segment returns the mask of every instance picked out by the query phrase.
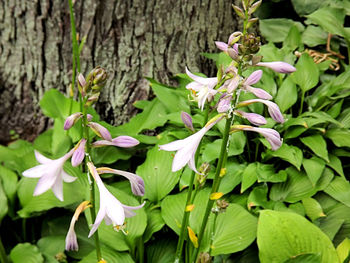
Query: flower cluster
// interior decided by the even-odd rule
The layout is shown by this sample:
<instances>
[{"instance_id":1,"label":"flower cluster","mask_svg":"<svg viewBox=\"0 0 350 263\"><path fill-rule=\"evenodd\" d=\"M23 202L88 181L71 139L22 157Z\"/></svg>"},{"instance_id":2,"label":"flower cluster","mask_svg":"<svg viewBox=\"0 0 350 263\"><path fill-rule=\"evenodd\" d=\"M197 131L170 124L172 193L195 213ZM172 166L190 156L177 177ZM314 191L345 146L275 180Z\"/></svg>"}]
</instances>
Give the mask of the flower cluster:
<instances>
[{"instance_id":1,"label":"flower cluster","mask_svg":"<svg viewBox=\"0 0 350 263\"><path fill-rule=\"evenodd\" d=\"M229 38L227 43L218 41L214 43L222 51L228 54L232 59L232 63L217 77L209 78L198 76L192 73L186 67L186 73L193 81L185 87L191 91L191 95L194 101L198 102L198 106L202 111L206 104L210 104L214 100L216 95L219 94L215 107L220 117L216 117L214 121L210 121L200 130L187 138L159 146L160 150L171 151L177 151L173 160L172 171L177 171L183 168L187 164L194 171L198 173L194 160L195 153L201 140L207 131L223 118L235 115L245 119L253 125L233 125L229 132L246 131L252 131L261 134L270 144L272 150L276 150L282 145L282 141L278 132L270 128L254 127L267 124L266 118L256 113L246 112L239 109L254 103L261 103L267 106L268 111L271 117L276 123L284 123L284 118L277 104L271 101L274 98L268 92L263 89L252 86L259 82L264 72L260 69L255 70L247 77L242 77L242 70L251 67L264 67L269 68L278 73L292 73L297 69L285 62L261 62L261 57L255 55L259 49L260 43L260 39L252 34L245 35L241 32L234 32ZM182 119L186 127L194 131L190 115L187 113L182 113ZM247 92L252 94L257 98L244 101L239 101L239 96L241 92ZM241 43L237 42L241 39Z\"/></svg>"},{"instance_id":2,"label":"flower cluster","mask_svg":"<svg viewBox=\"0 0 350 263\"><path fill-rule=\"evenodd\" d=\"M60 158L53 160L46 157L35 150L35 157L40 164L23 172L23 176L33 178L40 178L34 190L34 196L40 195L51 189L56 197L61 201L64 201L63 190L63 182L70 183L78 179L64 172L64 164L70 158L72 166L75 167L81 164L86 156L88 156L87 166L98 187L100 195L100 204L96 219L89 233L89 237L93 235L101 223L104 218L106 225L113 224L114 229L123 231L124 221L126 217L131 217L136 214L132 211L142 208L144 203L138 206L132 207L123 204L110 193L102 181L99 175L104 173L117 174L126 178L130 181L133 194L143 196L145 191L144 180L139 176L129 172L104 167L100 168L96 168L92 162L88 149L92 147L115 146L124 148L133 147L139 144L139 141L132 137L128 136L120 136L113 138L107 128L100 124L92 121L93 116L86 113L86 108L96 101L102 88L106 82L107 75L104 69L99 67L91 71L86 80L81 73L78 77L79 88L84 104L84 112L79 112L72 114L66 118L63 129L68 130L76 124L79 119L83 119L82 125L84 129L87 129L86 136L79 141L70 151ZM72 219L66 238L66 250L78 250L77 238L74 230L75 222L78 220L79 214L91 205L89 201L84 201L77 209ZM88 128L102 139L91 143L88 137Z\"/></svg>"}]
</instances>

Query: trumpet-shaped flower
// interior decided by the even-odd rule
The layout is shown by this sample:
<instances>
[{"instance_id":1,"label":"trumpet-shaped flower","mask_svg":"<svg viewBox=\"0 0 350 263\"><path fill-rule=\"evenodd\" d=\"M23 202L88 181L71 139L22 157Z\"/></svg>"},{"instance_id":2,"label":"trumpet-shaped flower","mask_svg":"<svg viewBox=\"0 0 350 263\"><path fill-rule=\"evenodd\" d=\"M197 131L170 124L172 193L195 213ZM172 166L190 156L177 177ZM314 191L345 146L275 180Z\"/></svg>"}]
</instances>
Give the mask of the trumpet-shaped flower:
<instances>
[{"instance_id":1,"label":"trumpet-shaped flower","mask_svg":"<svg viewBox=\"0 0 350 263\"><path fill-rule=\"evenodd\" d=\"M252 85L256 83L261 79L262 75L262 70L256 70L258 71L254 71L243 83L242 88L247 91L252 93L259 98L269 100L273 99L272 98L272 97L269 93L264 90L259 88L255 88L250 85Z\"/></svg>"},{"instance_id":2,"label":"trumpet-shaped flower","mask_svg":"<svg viewBox=\"0 0 350 263\"><path fill-rule=\"evenodd\" d=\"M72 156L75 149L73 149L59 159L52 160L35 151L35 156L40 165L31 168L23 172L23 176L33 178L40 178L35 188L33 196L37 196L45 192L51 188L56 197L61 201L63 201L63 186L62 181L70 183L76 180L76 178L69 175L63 170L63 166L66 161Z\"/></svg>"},{"instance_id":3,"label":"trumpet-shaped flower","mask_svg":"<svg viewBox=\"0 0 350 263\"><path fill-rule=\"evenodd\" d=\"M65 243L65 249L68 251L74 250L77 251L79 247L78 245L77 238L76 234L74 229L76 221L77 221L81 212L90 207L91 207L90 201L83 201L77 208L71 220L70 226L66 236Z\"/></svg>"},{"instance_id":4,"label":"trumpet-shaped flower","mask_svg":"<svg viewBox=\"0 0 350 263\"><path fill-rule=\"evenodd\" d=\"M257 126L264 125L267 123L266 119L262 116L258 114L254 113L249 113L238 110L237 110L233 112L235 113L235 114L240 116L246 119L251 123Z\"/></svg>"},{"instance_id":5,"label":"trumpet-shaped flower","mask_svg":"<svg viewBox=\"0 0 350 263\"><path fill-rule=\"evenodd\" d=\"M195 80L186 86L187 89L192 91L193 93L194 99L198 102L198 106L202 111L203 109L206 101L211 101L217 92L218 91L213 88L217 85L218 81L216 77L214 78L206 78L194 75L186 68L186 73L190 78Z\"/></svg>"},{"instance_id":6,"label":"trumpet-shaped flower","mask_svg":"<svg viewBox=\"0 0 350 263\"><path fill-rule=\"evenodd\" d=\"M135 174L128 172L120 170L108 168L109 167L101 167L96 169L99 174L103 174L108 173L117 174L123 176L129 180L131 184L131 188L134 195L143 196L145 192L145 188L143 179L139 176Z\"/></svg>"},{"instance_id":7,"label":"trumpet-shaped flower","mask_svg":"<svg viewBox=\"0 0 350 263\"><path fill-rule=\"evenodd\" d=\"M271 149L274 151L280 148L282 144L282 139L281 141L280 135L276 130L269 128L262 128L254 127L246 125L234 125L231 127L231 131L236 131L240 130L247 131L251 131L259 133L263 136L264 136L271 146Z\"/></svg>"},{"instance_id":8,"label":"trumpet-shaped flower","mask_svg":"<svg viewBox=\"0 0 350 263\"><path fill-rule=\"evenodd\" d=\"M133 147L139 144L139 141L136 139L132 137L128 136L118 136L110 141L106 140L101 140L97 141L92 144L94 147L111 146L115 146L125 148Z\"/></svg>"},{"instance_id":9,"label":"trumpet-shaped flower","mask_svg":"<svg viewBox=\"0 0 350 263\"><path fill-rule=\"evenodd\" d=\"M104 218L106 225L114 224L112 225L117 229L124 224L125 217L131 217L136 214L131 210L141 209L144 205L144 203L138 206L128 206L124 205L109 192L103 183L94 165L90 161L88 164L89 170L96 182L100 193L100 207L94 223L91 229L88 237L91 237L95 232L101 223Z\"/></svg>"},{"instance_id":10,"label":"trumpet-shaped flower","mask_svg":"<svg viewBox=\"0 0 350 263\"><path fill-rule=\"evenodd\" d=\"M285 62L278 61L276 62L260 62L255 65L257 66L261 66L269 68L275 71L275 72L282 73L291 73L296 71L296 68L289 64Z\"/></svg>"},{"instance_id":11,"label":"trumpet-shaped flower","mask_svg":"<svg viewBox=\"0 0 350 263\"><path fill-rule=\"evenodd\" d=\"M175 141L164 145L159 145L159 150L172 151L177 151L174 158L172 165L172 171L174 172L179 170L183 168L187 164L191 169L197 173L199 173L195 166L195 154L199 144L202 138L208 130L209 130L218 122L225 116L221 114L216 117L210 121L200 130L194 134L184 139Z\"/></svg>"},{"instance_id":12,"label":"trumpet-shaped flower","mask_svg":"<svg viewBox=\"0 0 350 263\"><path fill-rule=\"evenodd\" d=\"M264 104L268 107L268 111L270 115L276 122L283 123L284 121L283 115L282 114L278 106L278 105L273 102L267 100L259 99L251 99L253 100L249 100L241 102L237 105L237 108L249 105L250 104L259 102Z\"/></svg>"}]
</instances>

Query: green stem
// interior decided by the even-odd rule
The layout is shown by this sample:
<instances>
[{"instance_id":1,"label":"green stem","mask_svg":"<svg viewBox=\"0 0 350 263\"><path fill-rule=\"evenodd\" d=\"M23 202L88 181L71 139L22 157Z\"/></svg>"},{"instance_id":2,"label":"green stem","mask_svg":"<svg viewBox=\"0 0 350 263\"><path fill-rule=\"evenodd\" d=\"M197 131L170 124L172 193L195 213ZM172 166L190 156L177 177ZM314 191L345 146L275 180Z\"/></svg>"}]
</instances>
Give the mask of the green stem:
<instances>
[{"instance_id":1,"label":"green stem","mask_svg":"<svg viewBox=\"0 0 350 263\"><path fill-rule=\"evenodd\" d=\"M138 258L139 256L138 261L140 263L144 263L144 244L142 236L141 236L138 241L139 244L137 248L138 248Z\"/></svg>"},{"instance_id":2,"label":"green stem","mask_svg":"<svg viewBox=\"0 0 350 263\"><path fill-rule=\"evenodd\" d=\"M303 111L303 107L305 95L305 94L304 90L302 93L300 106L299 111L299 115L301 115Z\"/></svg>"},{"instance_id":3,"label":"green stem","mask_svg":"<svg viewBox=\"0 0 350 263\"><path fill-rule=\"evenodd\" d=\"M71 27L72 42L73 54L75 58L76 62L77 69L78 73L81 72L80 64L79 51L79 50L76 37L76 29L74 16L73 9L72 0L68 0L69 4L70 15ZM74 88L74 87L75 86L71 87Z\"/></svg>"},{"instance_id":4,"label":"green stem","mask_svg":"<svg viewBox=\"0 0 350 263\"><path fill-rule=\"evenodd\" d=\"M216 226L216 222L218 214L219 213L215 213L214 217L213 228L211 232L210 238L211 238L210 242L209 251L209 255L210 255L212 247L212 245L214 238L215 230Z\"/></svg>"},{"instance_id":5,"label":"green stem","mask_svg":"<svg viewBox=\"0 0 350 263\"><path fill-rule=\"evenodd\" d=\"M95 201L95 184L94 180L90 174L88 169L86 169L90 184L90 198L91 206L90 210L92 224L94 222L96 218ZM84 137L86 140L86 152L88 157L90 158L90 151L89 132L87 116L87 107L83 107L83 125ZM98 230L94 233L97 260L100 261L102 258L99 239ZM87 168L87 162L85 157L85 164Z\"/></svg>"},{"instance_id":6,"label":"green stem","mask_svg":"<svg viewBox=\"0 0 350 263\"><path fill-rule=\"evenodd\" d=\"M229 134L230 129L233 118L233 116L226 120L226 121L223 140L222 141L220 154L213 183L211 191L210 195L211 194L217 192L220 185L221 180L220 173L226 158L227 158L227 154L226 153L228 144ZM194 255L192 259L192 262L196 262L200 248L201 243L203 238L204 231L208 221L209 215L215 200L210 200L209 198L206 208L204 216L202 222L199 234L198 235L198 247L199 248L195 249Z\"/></svg>"},{"instance_id":7,"label":"green stem","mask_svg":"<svg viewBox=\"0 0 350 263\"><path fill-rule=\"evenodd\" d=\"M180 262L182 254L183 246L187 231L187 227L189 219L190 211L187 211L187 207L192 204L191 196L192 194L193 187L195 175L196 175L194 171L192 171L190 179L185 208L184 207L184 212L181 226L180 235L178 241L175 257L175 261L173 262ZM209 106L207 105L205 110L205 114L203 126L207 123L208 119L209 111ZM200 142L198 148L195 158L195 164L197 164L198 160L199 152L201 144Z\"/></svg>"},{"instance_id":8,"label":"green stem","mask_svg":"<svg viewBox=\"0 0 350 263\"><path fill-rule=\"evenodd\" d=\"M7 263L9 262L6 254L5 249L2 242L1 237L0 239L0 262Z\"/></svg>"}]
</instances>

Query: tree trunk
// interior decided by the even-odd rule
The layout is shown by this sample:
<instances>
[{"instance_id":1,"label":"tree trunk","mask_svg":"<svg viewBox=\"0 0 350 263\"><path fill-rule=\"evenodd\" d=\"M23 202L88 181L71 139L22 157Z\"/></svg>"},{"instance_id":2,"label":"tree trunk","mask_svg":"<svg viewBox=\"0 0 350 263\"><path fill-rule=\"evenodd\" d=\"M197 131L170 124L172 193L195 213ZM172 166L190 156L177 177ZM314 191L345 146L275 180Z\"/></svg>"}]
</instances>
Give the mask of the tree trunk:
<instances>
[{"instance_id":1,"label":"tree trunk","mask_svg":"<svg viewBox=\"0 0 350 263\"><path fill-rule=\"evenodd\" d=\"M132 103L137 100L147 99L150 94L149 84L143 77L150 77L167 84L174 84L171 79L174 74L184 71L186 65L194 72L199 71L213 75L213 64L201 56L199 52L218 52L213 41L218 40L226 41L229 35L238 26L233 14L230 1L221 0L77 0L74 6L77 29L80 37L88 36L81 55L82 72L86 73L99 64L109 72L109 80L101 95L97 108L102 118L116 125L123 123L136 113ZM72 55L70 23L68 1L54 0L0 0L0 94L1 98L0 115L0 142L5 143L10 141L10 134L17 134L22 138L32 140L50 124L40 111L39 102L45 91L55 87L66 94L71 79Z\"/></svg>"}]
</instances>

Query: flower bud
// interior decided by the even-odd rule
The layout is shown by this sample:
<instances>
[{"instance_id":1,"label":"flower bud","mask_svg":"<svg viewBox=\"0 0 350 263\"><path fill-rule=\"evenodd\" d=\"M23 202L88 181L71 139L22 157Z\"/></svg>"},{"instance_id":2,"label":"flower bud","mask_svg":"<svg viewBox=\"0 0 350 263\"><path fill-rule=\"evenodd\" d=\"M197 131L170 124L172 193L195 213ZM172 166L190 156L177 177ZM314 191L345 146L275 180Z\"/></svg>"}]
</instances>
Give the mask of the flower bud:
<instances>
[{"instance_id":1,"label":"flower bud","mask_svg":"<svg viewBox=\"0 0 350 263\"><path fill-rule=\"evenodd\" d=\"M220 100L217 107L217 111L220 113L223 113L229 111L231 107L231 102L232 96L230 95L226 96L225 96L222 98Z\"/></svg>"},{"instance_id":2,"label":"flower bud","mask_svg":"<svg viewBox=\"0 0 350 263\"><path fill-rule=\"evenodd\" d=\"M262 70L258 70L256 71L255 71L247 77L245 81L244 82L245 85L251 85L255 84L261 79L262 75Z\"/></svg>"},{"instance_id":3,"label":"flower bud","mask_svg":"<svg viewBox=\"0 0 350 263\"><path fill-rule=\"evenodd\" d=\"M71 128L83 115L81 112L76 112L78 113L75 113L67 117L64 124L64 130L67 130Z\"/></svg>"},{"instance_id":4,"label":"flower bud","mask_svg":"<svg viewBox=\"0 0 350 263\"><path fill-rule=\"evenodd\" d=\"M211 255L210 257L209 253L205 252L201 252L198 259L197 263L210 263L212 262Z\"/></svg>"},{"instance_id":5,"label":"flower bud","mask_svg":"<svg viewBox=\"0 0 350 263\"><path fill-rule=\"evenodd\" d=\"M87 114L87 121L90 122L93 118L94 117L90 114Z\"/></svg>"},{"instance_id":6,"label":"flower bud","mask_svg":"<svg viewBox=\"0 0 350 263\"><path fill-rule=\"evenodd\" d=\"M254 113L249 113L238 110L237 109L234 113L248 120L252 124L257 126L264 125L267 123L266 119L262 116L258 114Z\"/></svg>"},{"instance_id":7,"label":"flower bud","mask_svg":"<svg viewBox=\"0 0 350 263\"><path fill-rule=\"evenodd\" d=\"M226 51L228 47L229 46L225 43L220 41L215 41L215 43L218 49L223 50L221 51Z\"/></svg>"},{"instance_id":8,"label":"flower bud","mask_svg":"<svg viewBox=\"0 0 350 263\"><path fill-rule=\"evenodd\" d=\"M260 6L262 2L262 0L260 0L258 1L251 6L248 11L249 16L250 15L256 11Z\"/></svg>"},{"instance_id":9,"label":"flower bud","mask_svg":"<svg viewBox=\"0 0 350 263\"><path fill-rule=\"evenodd\" d=\"M275 72L282 73L291 73L296 71L296 68L289 64L285 62L277 61L279 62L260 62L255 65L260 66L261 66L269 68L275 71Z\"/></svg>"},{"instance_id":10,"label":"flower bud","mask_svg":"<svg viewBox=\"0 0 350 263\"><path fill-rule=\"evenodd\" d=\"M71 163L73 167L75 167L81 164L85 156L85 151L86 139L82 139L77 145L75 148L74 152L71 159Z\"/></svg>"},{"instance_id":11,"label":"flower bud","mask_svg":"<svg viewBox=\"0 0 350 263\"><path fill-rule=\"evenodd\" d=\"M112 141L112 139L111 135L108 130L106 128L99 124L94 122L90 122L88 125L93 131L95 134L104 139L108 141Z\"/></svg>"},{"instance_id":12,"label":"flower bud","mask_svg":"<svg viewBox=\"0 0 350 263\"><path fill-rule=\"evenodd\" d=\"M238 6L232 5L233 8L236 14L240 17L244 19L245 17L244 11L240 8Z\"/></svg>"},{"instance_id":13,"label":"flower bud","mask_svg":"<svg viewBox=\"0 0 350 263\"><path fill-rule=\"evenodd\" d=\"M181 118L185 126L193 132L194 132L194 129L192 121L192 117L186 112L183 112L182 110L181 114Z\"/></svg>"}]
</instances>

